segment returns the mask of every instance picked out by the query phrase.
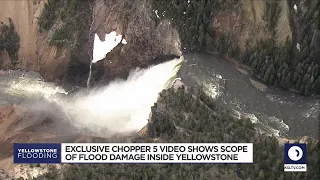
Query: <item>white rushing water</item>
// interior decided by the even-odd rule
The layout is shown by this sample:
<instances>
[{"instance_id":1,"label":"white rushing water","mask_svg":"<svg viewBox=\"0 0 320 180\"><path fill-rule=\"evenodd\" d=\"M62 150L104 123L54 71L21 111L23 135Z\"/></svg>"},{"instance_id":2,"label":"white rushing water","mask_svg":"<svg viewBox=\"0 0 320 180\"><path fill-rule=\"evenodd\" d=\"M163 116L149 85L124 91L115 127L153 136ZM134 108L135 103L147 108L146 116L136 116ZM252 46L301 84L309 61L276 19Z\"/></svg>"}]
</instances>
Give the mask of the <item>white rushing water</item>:
<instances>
[{"instance_id":1,"label":"white rushing water","mask_svg":"<svg viewBox=\"0 0 320 180\"><path fill-rule=\"evenodd\" d=\"M24 99L29 99L35 97L39 97L52 102L58 102L59 100L56 94L63 94L67 95L68 93L61 87L57 86L52 83L46 82L41 78L41 76L36 73L30 72L18 72L12 71L13 74L4 74L0 75L1 89L0 97L4 98L8 101L12 101L8 104L15 104ZM14 100L15 96L18 100L16 103Z\"/></svg>"},{"instance_id":2,"label":"white rushing water","mask_svg":"<svg viewBox=\"0 0 320 180\"><path fill-rule=\"evenodd\" d=\"M146 124L152 107L157 100L159 92L171 86L181 65L183 57L176 59L152 66L146 69L134 69L126 80L115 80L105 87L97 88L91 88L88 93L87 89L69 95L64 89L53 84L39 80L33 76L21 75L20 74L16 77L12 77L7 74L0 76L2 78L10 81L1 87L0 97L7 97L6 101L10 101L14 98L22 99L20 101L10 102L6 105L22 102L27 109L46 111L55 114L55 118L61 114L61 120L67 116L72 123L81 130L86 129L92 132L92 135L103 137L107 137L114 134L136 132L143 128ZM53 112L57 108L50 108L50 102L59 106L59 112ZM40 108L39 104L44 104Z\"/></svg>"},{"instance_id":3,"label":"white rushing water","mask_svg":"<svg viewBox=\"0 0 320 180\"><path fill-rule=\"evenodd\" d=\"M164 89L169 87L180 67L175 65L180 63L182 59L176 59L145 69L137 69L131 72L127 80L117 80L102 88L94 89L90 89L90 93L81 92L77 93L75 97L72 98L71 103L65 103L66 110L71 116L74 124L80 127L88 128L96 132L100 132L105 135L109 134L120 133L135 132L139 130L147 124L147 120L151 111L151 108L157 100L159 93Z\"/></svg>"},{"instance_id":4,"label":"white rushing water","mask_svg":"<svg viewBox=\"0 0 320 180\"><path fill-rule=\"evenodd\" d=\"M136 69L131 72L126 80L115 80L105 87L88 89L69 95L64 89L55 86L46 82L36 80L34 77L25 77L22 75L16 79L3 89L4 93L0 93L0 101L2 96L18 97L24 101L24 105L31 109L37 109L40 103L33 100L52 102L58 105L63 113L63 119L69 119L74 125L80 129L90 130L96 136L106 137L114 134L136 132L141 129L147 124L151 108L157 100L159 92L171 86L183 61L183 56L179 59L176 59L152 66L146 69ZM108 53L121 42L127 45L127 41L120 35L113 31L105 36L105 41L101 41L97 35L95 35L93 54L93 58L90 67L90 72L87 84L89 87L92 63L95 63L105 58ZM54 111L53 109L47 108L39 108L43 111ZM13 77L4 77L4 79L13 79ZM31 101L25 103L26 99ZM58 94L66 94L63 96Z\"/></svg>"},{"instance_id":5,"label":"white rushing water","mask_svg":"<svg viewBox=\"0 0 320 180\"><path fill-rule=\"evenodd\" d=\"M256 124L257 129L267 135L278 137L280 136L280 132L285 133L289 131L289 126L283 122L283 120L278 118L274 116L268 117L270 116L261 116L260 112L254 111L249 111L244 107L242 107L243 104L240 99L235 98L228 102L232 110L234 117L239 119L242 118L249 118L252 123ZM194 79L201 85L205 93L212 98L217 100L222 97L230 95L230 94L224 92L227 92L225 88L227 79L221 75L214 72L210 72L210 76L206 77L199 75L198 76L202 78L198 78L194 75ZM267 95L268 98L275 101L281 101L275 98L277 97ZM227 104L226 102L223 103Z\"/></svg>"}]
</instances>

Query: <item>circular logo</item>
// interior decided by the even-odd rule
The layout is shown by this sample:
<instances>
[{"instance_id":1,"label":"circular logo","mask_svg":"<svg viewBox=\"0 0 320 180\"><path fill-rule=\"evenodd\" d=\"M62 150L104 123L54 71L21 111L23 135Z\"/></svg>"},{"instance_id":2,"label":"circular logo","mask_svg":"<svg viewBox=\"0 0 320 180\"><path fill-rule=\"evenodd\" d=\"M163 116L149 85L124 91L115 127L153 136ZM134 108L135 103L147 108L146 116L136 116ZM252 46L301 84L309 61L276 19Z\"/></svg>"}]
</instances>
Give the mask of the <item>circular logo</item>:
<instances>
[{"instance_id":1,"label":"circular logo","mask_svg":"<svg viewBox=\"0 0 320 180\"><path fill-rule=\"evenodd\" d=\"M303 152L301 148L297 146L292 146L288 151L288 155L291 160L293 161L297 161L301 159L303 155Z\"/></svg>"}]
</instances>

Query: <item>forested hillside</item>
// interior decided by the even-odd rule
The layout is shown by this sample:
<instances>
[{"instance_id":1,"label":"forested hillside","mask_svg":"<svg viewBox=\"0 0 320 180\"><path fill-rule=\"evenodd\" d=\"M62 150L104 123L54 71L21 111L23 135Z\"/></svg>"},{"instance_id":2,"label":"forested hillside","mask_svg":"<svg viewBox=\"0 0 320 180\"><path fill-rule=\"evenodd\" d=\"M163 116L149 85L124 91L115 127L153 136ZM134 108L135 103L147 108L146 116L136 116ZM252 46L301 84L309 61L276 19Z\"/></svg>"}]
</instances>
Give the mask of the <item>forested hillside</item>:
<instances>
[{"instance_id":1,"label":"forested hillside","mask_svg":"<svg viewBox=\"0 0 320 180\"><path fill-rule=\"evenodd\" d=\"M148 125L148 132L146 136L137 136L129 138L126 142L195 142L199 143L240 142L254 142L254 164L247 164L243 165L239 164L228 165L222 164L102 164L96 165L92 164L84 165L63 166L62 171L52 167L50 172L36 179L68 179L72 180L91 179L144 179L148 180L155 179L219 179L227 180L240 179L262 180L269 179L289 180L300 179L319 179L319 160L320 150L319 143L308 139L308 153L307 157L308 169L308 173L283 173L283 147L276 138L258 134L253 125L249 119L237 119L231 116L227 109L224 109L216 105L214 101L201 90L194 88L187 90L184 86L175 91L173 89L165 90L160 94L159 101L152 108L152 117Z\"/></svg>"},{"instance_id":2,"label":"forested hillside","mask_svg":"<svg viewBox=\"0 0 320 180\"><path fill-rule=\"evenodd\" d=\"M261 79L264 83L282 88L286 90L291 89L305 95L313 93L320 93L320 58L319 54L320 50L320 16L320 1L310 1L306 0L286 1L284 4L279 1L269 1L261 2L264 8L262 19L264 26L259 29L255 32L243 32L249 35L244 46L241 45L239 31L247 31L242 27L252 28L260 25L258 20L249 22L245 13L245 1L229 0L224 1L214 0L194 0L186 1L174 0L169 3L163 0L153 0L154 19L170 19L179 31L182 44L185 51L216 51L222 56L227 55L240 62L247 65L252 68L254 74ZM281 25L277 26L280 18L289 19L290 28L287 33L288 37L279 33L281 30ZM215 25L213 20L221 26L228 22L229 26L223 31L214 30ZM251 10L255 12L261 10L252 5ZM215 17L222 12L226 15L221 18ZM296 13L293 8L294 4L298 4L298 9ZM260 39L255 39L256 34L262 34ZM243 22L237 30L237 21ZM287 9L288 13L280 13ZM288 39L285 41L281 41L277 39ZM255 15L253 19L259 19Z\"/></svg>"},{"instance_id":3,"label":"forested hillside","mask_svg":"<svg viewBox=\"0 0 320 180\"><path fill-rule=\"evenodd\" d=\"M153 14L153 18L159 21L162 19L169 19L179 31L181 42L183 46L185 51L198 51L206 49L207 50L211 50L213 46L212 36L209 34L212 34L212 29L209 29L212 11L213 7L218 4L218 1L212 0L203 0L201 1L191 0L189 4L188 1L180 1L176 0L168 2L164 0L152 0L152 7L154 12Z\"/></svg>"},{"instance_id":4,"label":"forested hillside","mask_svg":"<svg viewBox=\"0 0 320 180\"><path fill-rule=\"evenodd\" d=\"M87 50L86 52L87 47L89 34L89 30L88 26L92 20L90 15L92 12L89 1L85 1L81 2L78 0L67 1L61 0L49 0L45 5L38 22L39 30L41 32L48 32L53 31L48 41L49 44L61 48L63 47L69 50L69 55L67 71L67 81L70 82L77 80L76 76L87 76L88 66L86 60L90 59Z\"/></svg>"}]
</instances>

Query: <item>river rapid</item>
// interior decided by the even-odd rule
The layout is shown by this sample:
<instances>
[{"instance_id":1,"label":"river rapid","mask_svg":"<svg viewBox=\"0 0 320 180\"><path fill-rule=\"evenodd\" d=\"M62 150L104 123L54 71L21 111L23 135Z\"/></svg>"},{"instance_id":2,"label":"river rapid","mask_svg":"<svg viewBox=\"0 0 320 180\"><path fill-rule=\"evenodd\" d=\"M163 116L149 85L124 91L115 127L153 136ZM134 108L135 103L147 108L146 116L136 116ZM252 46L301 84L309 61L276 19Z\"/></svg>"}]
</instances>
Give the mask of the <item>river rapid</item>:
<instances>
[{"instance_id":1,"label":"river rapid","mask_svg":"<svg viewBox=\"0 0 320 180\"><path fill-rule=\"evenodd\" d=\"M269 86L265 92L258 90L251 84L250 79L255 79L251 75L247 75L236 69L236 65L232 62L215 55L207 54L186 54L184 57L185 61L178 74L178 75L187 86L202 85L205 91L217 101L221 105L231 109L237 118L243 117L248 118L253 122L260 131L282 137L297 138L303 136L310 136L318 139L319 127L319 121L316 119L319 112L319 96L301 96L292 92L282 90ZM51 83L45 82L39 74L34 72L16 71L0 71L0 107L16 104L18 105L22 103L27 99L42 98L47 101L59 102L61 97L69 96L71 92L75 87L66 88L58 87ZM144 83L146 84L152 84L154 77ZM155 73L147 76L157 76L160 72Z\"/></svg>"},{"instance_id":2,"label":"river rapid","mask_svg":"<svg viewBox=\"0 0 320 180\"><path fill-rule=\"evenodd\" d=\"M224 59L216 55L206 54L186 54L184 64L180 70L179 75L184 83L191 86L197 85L201 85L208 94L217 100L218 103L232 109L236 117L241 117L250 118L259 130L268 134L272 134L276 136L284 137L297 138L303 136L310 136L318 139L319 131L319 122L317 118L319 111L319 96L314 95L305 97L288 91L283 91L274 87L269 87L263 92L253 86L250 81L250 78L256 80L252 75L243 73L236 69L235 63Z\"/></svg>"}]
</instances>

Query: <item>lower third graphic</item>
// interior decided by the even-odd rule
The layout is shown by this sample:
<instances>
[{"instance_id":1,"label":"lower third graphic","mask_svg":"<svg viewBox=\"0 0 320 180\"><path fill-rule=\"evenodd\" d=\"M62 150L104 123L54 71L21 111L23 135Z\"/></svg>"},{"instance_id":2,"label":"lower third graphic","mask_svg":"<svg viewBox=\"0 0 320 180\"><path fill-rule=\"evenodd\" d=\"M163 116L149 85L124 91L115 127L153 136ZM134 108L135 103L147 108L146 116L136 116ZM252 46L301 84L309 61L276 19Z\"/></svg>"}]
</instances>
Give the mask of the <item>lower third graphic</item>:
<instances>
[{"instance_id":1,"label":"lower third graphic","mask_svg":"<svg viewBox=\"0 0 320 180\"><path fill-rule=\"evenodd\" d=\"M18 143L14 144L14 163L25 163L29 164L36 163L42 164L40 163L60 163L61 161L61 145L59 144L41 144L35 143L37 144L25 143Z\"/></svg>"}]
</instances>

